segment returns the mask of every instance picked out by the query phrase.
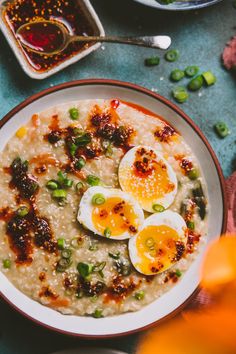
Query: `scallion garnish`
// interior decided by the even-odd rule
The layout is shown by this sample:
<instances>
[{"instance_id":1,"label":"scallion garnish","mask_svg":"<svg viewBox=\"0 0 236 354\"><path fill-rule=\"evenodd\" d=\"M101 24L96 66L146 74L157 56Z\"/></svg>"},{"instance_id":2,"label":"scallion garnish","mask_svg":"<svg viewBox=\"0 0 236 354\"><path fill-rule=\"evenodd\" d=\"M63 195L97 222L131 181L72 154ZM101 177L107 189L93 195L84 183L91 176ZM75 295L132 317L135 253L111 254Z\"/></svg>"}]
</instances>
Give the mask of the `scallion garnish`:
<instances>
[{"instance_id":1,"label":"scallion garnish","mask_svg":"<svg viewBox=\"0 0 236 354\"><path fill-rule=\"evenodd\" d=\"M70 109L69 110L69 114L71 119L73 120L77 120L79 116L79 112L77 108L72 108Z\"/></svg>"}]
</instances>

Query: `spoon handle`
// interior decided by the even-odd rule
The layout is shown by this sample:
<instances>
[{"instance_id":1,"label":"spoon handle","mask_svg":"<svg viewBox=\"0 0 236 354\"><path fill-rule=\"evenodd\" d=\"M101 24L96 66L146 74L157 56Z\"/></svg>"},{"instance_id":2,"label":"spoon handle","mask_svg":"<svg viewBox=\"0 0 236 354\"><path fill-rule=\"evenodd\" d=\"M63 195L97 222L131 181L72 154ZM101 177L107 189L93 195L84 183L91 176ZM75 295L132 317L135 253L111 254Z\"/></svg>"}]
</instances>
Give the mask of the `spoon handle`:
<instances>
[{"instance_id":1,"label":"spoon handle","mask_svg":"<svg viewBox=\"0 0 236 354\"><path fill-rule=\"evenodd\" d=\"M161 49L168 49L171 43L171 38L168 36L163 36L165 35L161 36L154 36L132 37L128 37L106 36L72 36L70 40L70 42L78 41L85 42L105 42L118 43L136 45L140 46L156 48Z\"/></svg>"}]
</instances>

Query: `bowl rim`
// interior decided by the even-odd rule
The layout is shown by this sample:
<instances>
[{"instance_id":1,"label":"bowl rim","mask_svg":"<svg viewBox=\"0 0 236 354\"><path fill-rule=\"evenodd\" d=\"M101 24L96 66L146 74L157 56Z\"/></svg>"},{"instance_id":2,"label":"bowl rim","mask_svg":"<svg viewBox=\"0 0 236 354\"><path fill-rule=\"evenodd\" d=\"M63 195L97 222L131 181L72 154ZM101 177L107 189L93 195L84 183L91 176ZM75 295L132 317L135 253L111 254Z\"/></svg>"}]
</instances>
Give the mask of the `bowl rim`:
<instances>
[{"instance_id":1,"label":"bowl rim","mask_svg":"<svg viewBox=\"0 0 236 354\"><path fill-rule=\"evenodd\" d=\"M205 145L209 152L213 161L219 178L223 204L223 216L221 234L225 234L226 230L227 217L228 213L226 194L225 179L219 162L213 149L204 134L192 119L177 106L168 99L141 86L128 82L109 79L83 79L81 80L70 81L51 87L47 88L29 97L15 107L0 120L0 129L17 113L28 105L41 98L48 95L61 90L78 86L103 85L116 86L136 91L152 97L157 100L166 105L174 111L184 119L201 139ZM46 324L32 317L27 313L22 310L8 299L0 290L0 297L15 310L29 320L40 326L58 333L76 337L94 339L102 339L126 336L149 329L166 320L173 317L183 309L192 301L201 289L200 284L187 299L179 306L174 310L162 318L147 325L125 332L102 335L88 335L71 332L64 330L62 330Z\"/></svg>"},{"instance_id":2,"label":"bowl rim","mask_svg":"<svg viewBox=\"0 0 236 354\"><path fill-rule=\"evenodd\" d=\"M168 8L168 5L164 5L157 3L156 6L153 2L153 4L147 4L143 1L145 0L133 0L136 2L142 5L150 7L158 10L167 11L181 11L179 12L186 11L191 11L205 8L216 4L222 1L223 0L211 0L211 2L207 3L186 6L185 8L175 7L178 6L173 4L171 7Z\"/></svg>"}]
</instances>

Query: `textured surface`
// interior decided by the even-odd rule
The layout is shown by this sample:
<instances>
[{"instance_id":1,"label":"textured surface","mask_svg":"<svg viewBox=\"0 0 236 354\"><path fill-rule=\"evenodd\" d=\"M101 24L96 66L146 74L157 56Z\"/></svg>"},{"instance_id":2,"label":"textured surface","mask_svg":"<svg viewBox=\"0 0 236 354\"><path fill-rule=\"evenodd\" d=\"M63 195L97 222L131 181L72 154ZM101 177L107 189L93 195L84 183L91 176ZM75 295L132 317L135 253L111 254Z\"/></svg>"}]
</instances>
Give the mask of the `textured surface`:
<instances>
[{"instance_id":1,"label":"textured surface","mask_svg":"<svg viewBox=\"0 0 236 354\"><path fill-rule=\"evenodd\" d=\"M93 0L94 5L102 21L107 33L116 34L157 34L162 33L171 35L173 42L173 48L179 48L181 56L178 62L169 64L162 59L159 67L148 68L143 65L144 58L157 53L162 57L163 53L150 49L108 44L86 58L53 77L43 81L31 80L22 72L3 36L0 33L0 117L4 116L12 108L30 95L50 86L72 80L86 78L109 78L133 82L154 90L163 95L170 98L170 91L173 85L168 78L170 71L174 68L182 68L191 64L197 64L204 70L211 69L216 75L218 80L215 86L201 91L201 97L196 93L191 94L189 101L181 106L204 132L216 152L222 166L225 176L229 175L236 166L236 102L235 98L236 86L236 79L221 67L220 55L225 43L235 33L236 17L236 10L233 9L231 0L226 0L210 8L204 9L198 12L172 13L163 12L142 6L130 0ZM44 354L68 347L79 347L85 344L92 345L93 341L84 341L67 337L46 331L18 315L0 300L0 354ZM98 345L120 349L132 352L138 337L135 335L127 338L95 342L94 345ZM212 127L217 120L224 120L229 126L232 134L221 141L215 134Z\"/></svg>"}]
</instances>

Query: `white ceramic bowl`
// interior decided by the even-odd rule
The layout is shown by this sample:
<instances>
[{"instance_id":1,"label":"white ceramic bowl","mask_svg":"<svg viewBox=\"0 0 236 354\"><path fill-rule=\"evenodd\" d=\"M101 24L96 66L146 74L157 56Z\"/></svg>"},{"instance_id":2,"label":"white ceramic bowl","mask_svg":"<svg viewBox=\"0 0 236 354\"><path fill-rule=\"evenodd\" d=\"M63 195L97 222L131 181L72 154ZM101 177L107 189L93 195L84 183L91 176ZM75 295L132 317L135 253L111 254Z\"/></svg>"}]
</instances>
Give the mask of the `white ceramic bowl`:
<instances>
[{"instance_id":1,"label":"white ceramic bowl","mask_svg":"<svg viewBox=\"0 0 236 354\"><path fill-rule=\"evenodd\" d=\"M213 240L217 239L221 233L225 232L226 219L227 215L225 202L224 181L222 173L215 155L206 139L194 123L176 106L166 99L146 89L127 83L108 80L85 80L67 83L45 90L29 98L6 115L0 123L0 150L2 150L9 139L21 125L28 121L33 113L44 110L51 106L57 105L61 103L81 99L106 98L104 99L118 98L138 104L162 116L178 130L192 149L200 163L208 188L210 208L209 217L209 233L207 239L207 244ZM3 298L16 309L30 319L48 328L67 334L86 337L113 337L117 335L129 334L148 327L153 324L180 310L189 300L199 285L199 269L204 252L204 248L180 281L168 292L161 297L138 312L124 314L117 316L98 319L84 317L63 315L30 299L14 287L0 271L0 292Z\"/></svg>"},{"instance_id":2,"label":"white ceramic bowl","mask_svg":"<svg viewBox=\"0 0 236 354\"><path fill-rule=\"evenodd\" d=\"M163 10L174 11L195 10L206 7L210 6L219 2L223 0L184 0L186 1L181 0L177 0L169 5L165 5L160 2L162 1L154 0L133 0L135 1L151 7Z\"/></svg>"},{"instance_id":3,"label":"white ceramic bowl","mask_svg":"<svg viewBox=\"0 0 236 354\"><path fill-rule=\"evenodd\" d=\"M4 3L6 3L6 0L0 0L0 28L14 53L18 61L25 73L29 76L34 79L43 79L48 77L54 74L72 64L78 61L100 47L101 43L96 43L81 51L81 52L62 62L60 64L45 72L38 72L34 70L27 60L24 54L19 45L15 39L9 27L2 19L2 13L4 9ZM92 23L95 31L98 36L104 36L105 34L103 27L100 21L89 0L69 0L72 1L79 1L82 8L88 19L90 23Z\"/></svg>"}]
</instances>

